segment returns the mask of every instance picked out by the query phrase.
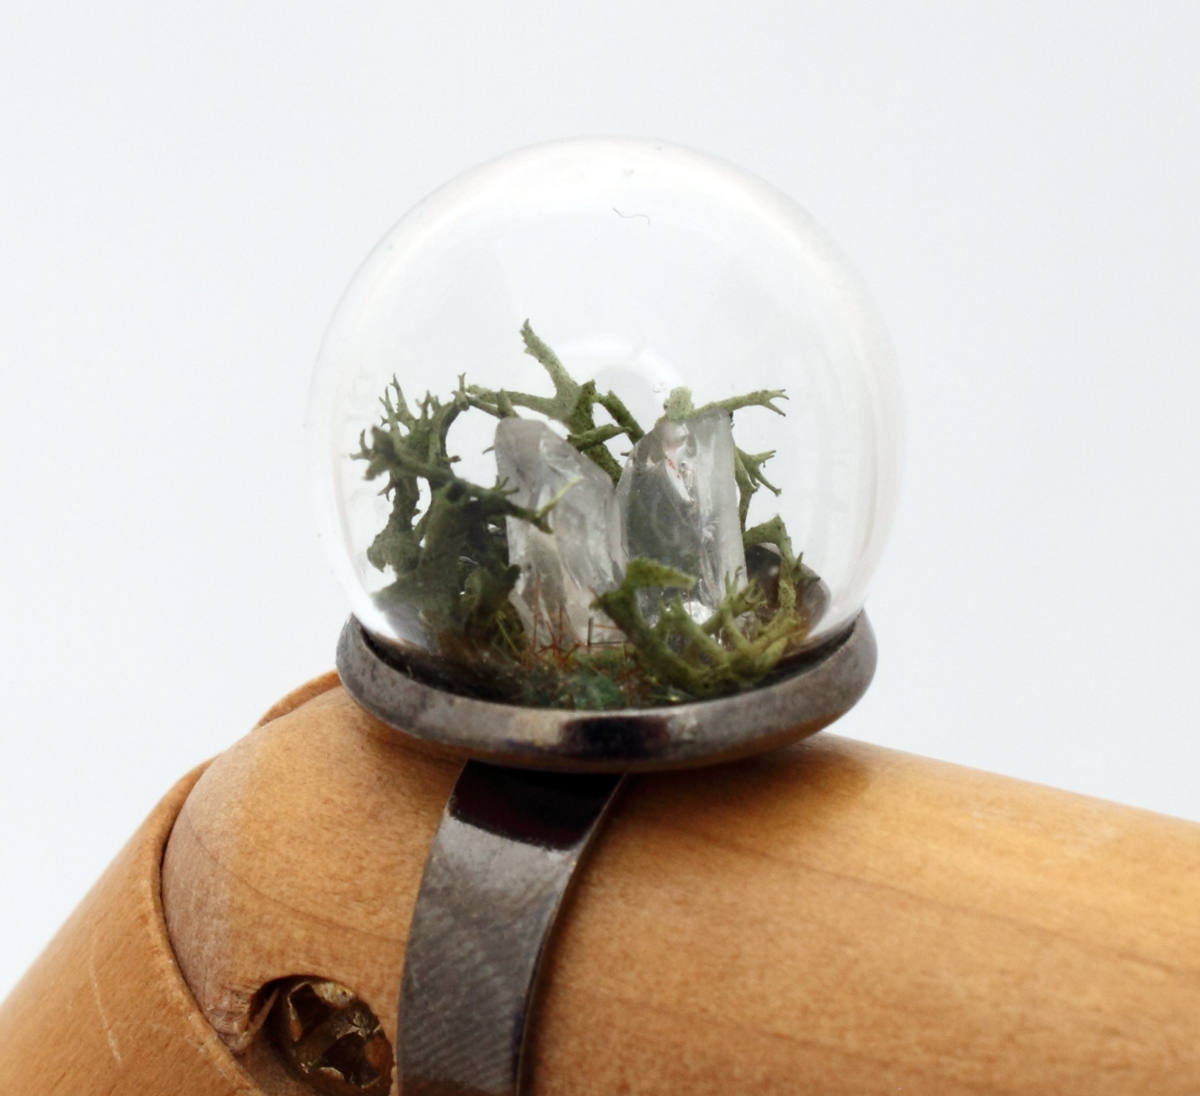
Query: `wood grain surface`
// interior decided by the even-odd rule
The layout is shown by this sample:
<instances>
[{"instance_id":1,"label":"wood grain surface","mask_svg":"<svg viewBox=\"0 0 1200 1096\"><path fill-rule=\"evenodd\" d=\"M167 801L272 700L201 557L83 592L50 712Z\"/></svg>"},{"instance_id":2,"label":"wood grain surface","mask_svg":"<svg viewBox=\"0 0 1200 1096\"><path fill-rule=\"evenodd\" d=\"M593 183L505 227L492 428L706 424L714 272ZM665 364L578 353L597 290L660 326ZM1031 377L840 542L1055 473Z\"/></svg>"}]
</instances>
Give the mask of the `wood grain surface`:
<instances>
[{"instance_id":1,"label":"wood grain surface","mask_svg":"<svg viewBox=\"0 0 1200 1096\"><path fill-rule=\"evenodd\" d=\"M823 734L786 751L714 769L639 778L626 790L584 871L555 939L534 1028L532 1092L541 1096L622 1094L961 1093L1200 1094L1200 826L890 751ZM427 848L456 771L454 764L414 750L325 679L212 763L183 803L169 797L0 1012L0 1093L301 1094L308 1090L287 1075L256 1026L264 985L288 975L320 975L348 985L373 1008L392 1039L406 929ZM178 809L162 870L163 917L195 1006L167 954L157 899L156 843Z\"/></svg>"},{"instance_id":2,"label":"wood grain surface","mask_svg":"<svg viewBox=\"0 0 1200 1096\"><path fill-rule=\"evenodd\" d=\"M180 780L126 845L0 1007L0 1096L260 1096L262 1092L204 1019L178 968L168 937L161 903L160 866L171 829L201 769ZM264 719L283 713L337 683L333 674L299 687L272 709Z\"/></svg>"}]
</instances>

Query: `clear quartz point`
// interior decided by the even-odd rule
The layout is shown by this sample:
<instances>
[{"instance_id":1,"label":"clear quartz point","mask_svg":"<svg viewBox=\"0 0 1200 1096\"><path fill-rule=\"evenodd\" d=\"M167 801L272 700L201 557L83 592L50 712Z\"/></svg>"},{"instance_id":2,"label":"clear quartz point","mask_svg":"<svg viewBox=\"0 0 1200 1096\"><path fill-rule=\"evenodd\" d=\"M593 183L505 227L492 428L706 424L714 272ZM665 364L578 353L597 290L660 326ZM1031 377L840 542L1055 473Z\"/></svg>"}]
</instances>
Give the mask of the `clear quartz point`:
<instances>
[{"instance_id":1,"label":"clear quartz point","mask_svg":"<svg viewBox=\"0 0 1200 1096\"><path fill-rule=\"evenodd\" d=\"M590 607L597 594L615 588L623 571L623 559L615 558L606 526L614 488L607 474L541 421L512 417L499 421L494 444L499 479L512 494L513 502L536 511L555 501L548 515L551 535L520 518L506 517L509 560L521 572L510 597L526 628L537 644L591 645L621 641L622 636L605 614Z\"/></svg>"},{"instance_id":2,"label":"clear quartz point","mask_svg":"<svg viewBox=\"0 0 1200 1096\"><path fill-rule=\"evenodd\" d=\"M634 446L617 485L614 503L618 518L610 523L619 538L619 552L626 560L641 556L664 563L698 579L696 586L684 597L684 605L695 620L703 619L724 600L728 581L743 585L747 576L734 467L735 454L729 413L719 409L681 420L663 419ZM649 621L657 619L663 598L679 594L646 590L640 596L640 608Z\"/></svg>"}]
</instances>

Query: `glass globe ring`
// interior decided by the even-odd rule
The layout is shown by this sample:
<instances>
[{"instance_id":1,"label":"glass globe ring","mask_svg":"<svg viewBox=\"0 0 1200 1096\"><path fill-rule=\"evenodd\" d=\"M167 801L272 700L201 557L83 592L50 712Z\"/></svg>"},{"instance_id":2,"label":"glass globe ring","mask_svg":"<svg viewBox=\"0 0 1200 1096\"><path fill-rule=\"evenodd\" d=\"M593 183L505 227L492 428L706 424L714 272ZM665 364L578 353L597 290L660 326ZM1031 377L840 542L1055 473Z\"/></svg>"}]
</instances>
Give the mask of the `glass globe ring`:
<instances>
[{"instance_id":1,"label":"glass globe ring","mask_svg":"<svg viewBox=\"0 0 1200 1096\"><path fill-rule=\"evenodd\" d=\"M866 687L876 657L862 602L890 520L897 475L898 432L890 344L870 300L832 243L799 206L755 176L702 154L652 141L583 138L521 150L466 173L426 199L391 230L356 275L330 323L314 379L310 419L328 543L354 612L339 645L342 677L362 704L405 732L469 756L542 767L661 767L738 756L817 730L844 712Z\"/></svg>"},{"instance_id":2,"label":"glass globe ring","mask_svg":"<svg viewBox=\"0 0 1200 1096\"><path fill-rule=\"evenodd\" d=\"M774 748L821 729L864 693L875 667L875 640L861 605L892 514L899 445L889 343L872 305L836 249L798 206L757 178L704 155L651 141L564 141L514 153L456 179L412 211L388 234L352 282L327 334L314 382L311 417L328 540L354 612L341 634L337 666L349 694L384 722L436 750L467 757L433 838L408 936L399 1005L401 1090L524 1092L526 1033L548 940L573 877L628 772L706 764Z\"/></svg>"}]
</instances>

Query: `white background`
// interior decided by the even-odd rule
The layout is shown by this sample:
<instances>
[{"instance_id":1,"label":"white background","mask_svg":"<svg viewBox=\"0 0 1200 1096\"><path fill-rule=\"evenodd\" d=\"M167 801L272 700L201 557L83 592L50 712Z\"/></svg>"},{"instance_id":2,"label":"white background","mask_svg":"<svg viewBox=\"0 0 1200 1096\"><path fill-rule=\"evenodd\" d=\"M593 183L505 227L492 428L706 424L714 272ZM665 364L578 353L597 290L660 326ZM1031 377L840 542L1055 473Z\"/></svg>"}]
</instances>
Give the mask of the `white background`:
<instances>
[{"instance_id":1,"label":"white background","mask_svg":"<svg viewBox=\"0 0 1200 1096\"><path fill-rule=\"evenodd\" d=\"M1197 509L1200 244L1200 104L1194 66L1200 10L1194 4L667 2L438 3L49 5L10 3L0 44L0 348L2 679L0 694L0 994L7 990L146 812L183 771L234 741L277 696L330 665L345 604L313 535L301 428L309 369L336 298L374 241L413 202L456 172L517 145L585 132L657 136L714 152L764 176L802 201L843 245L889 319L907 392L908 454L897 525L868 603L882 646L876 684L839 733L1200 820L1195 685L1200 538Z\"/></svg>"}]
</instances>

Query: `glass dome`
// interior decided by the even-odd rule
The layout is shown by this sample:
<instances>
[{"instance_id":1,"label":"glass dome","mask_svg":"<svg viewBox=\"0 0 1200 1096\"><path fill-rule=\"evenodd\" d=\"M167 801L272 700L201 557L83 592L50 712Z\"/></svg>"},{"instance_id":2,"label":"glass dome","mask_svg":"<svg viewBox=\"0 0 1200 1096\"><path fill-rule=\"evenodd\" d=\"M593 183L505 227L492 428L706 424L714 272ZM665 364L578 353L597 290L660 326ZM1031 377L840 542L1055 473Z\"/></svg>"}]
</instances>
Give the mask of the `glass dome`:
<instances>
[{"instance_id":1,"label":"glass dome","mask_svg":"<svg viewBox=\"0 0 1200 1096\"><path fill-rule=\"evenodd\" d=\"M576 139L521 150L469 171L432 194L392 228L354 276L322 344L311 397L310 427L326 537L355 616L376 640L430 668L451 688L523 704L583 708L639 707L712 697L755 686L846 629L859 612L892 515L900 446L891 350L884 327L853 271L805 210L763 181L708 155L645 139Z\"/></svg>"}]
</instances>

